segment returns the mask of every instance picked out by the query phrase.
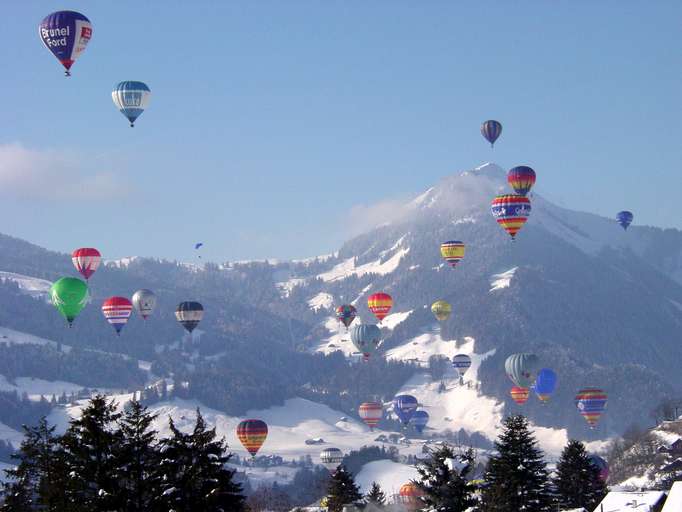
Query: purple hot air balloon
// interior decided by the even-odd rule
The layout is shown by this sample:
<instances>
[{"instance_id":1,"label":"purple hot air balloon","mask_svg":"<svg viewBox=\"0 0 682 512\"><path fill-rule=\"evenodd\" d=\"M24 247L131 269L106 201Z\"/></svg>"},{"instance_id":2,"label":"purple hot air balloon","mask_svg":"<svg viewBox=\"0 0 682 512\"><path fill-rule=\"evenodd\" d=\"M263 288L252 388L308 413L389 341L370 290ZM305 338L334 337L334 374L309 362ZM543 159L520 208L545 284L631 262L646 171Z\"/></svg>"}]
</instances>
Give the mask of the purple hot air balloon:
<instances>
[{"instance_id":1,"label":"purple hot air balloon","mask_svg":"<svg viewBox=\"0 0 682 512\"><path fill-rule=\"evenodd\" d=\"M76 11L57 11L44 18L39 26L39 34L43 42L65 68L65 75L70 77L70 69L75 61L85 49L92 36L92 26L88 18Z\"/></svg>"},{"instance_id":2,"label":"purple hot air balloon","mask_svg":"<svg viewBox=\"0 0 682 512\"><path fill-rule=\"evenodd\" d=\"M500 122L495 120L488 120L483 122L481 126L481 133L491 145L492 148L495 142L499 137L502 131L502 126Z\"/></svg>"}]
</instances>

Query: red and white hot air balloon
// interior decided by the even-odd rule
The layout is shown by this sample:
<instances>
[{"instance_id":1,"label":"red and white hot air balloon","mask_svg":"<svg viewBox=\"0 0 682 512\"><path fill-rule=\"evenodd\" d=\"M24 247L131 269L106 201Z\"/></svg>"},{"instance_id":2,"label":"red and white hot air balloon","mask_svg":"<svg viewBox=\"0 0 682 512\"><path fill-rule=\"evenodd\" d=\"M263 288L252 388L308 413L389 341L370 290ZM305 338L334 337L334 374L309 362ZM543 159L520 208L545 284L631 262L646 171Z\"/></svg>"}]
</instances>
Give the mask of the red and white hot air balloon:
<instances>
[{"instance_id":1,"label":"red and white hot air balloon","mask_svg":"<svg viewBox=\"0 0 682 512\"><path fill-rule=\"evenodd\" d=\"M120 335L120 332L126 324L132 313L133 305L131 301L125 297L113 296L104 301L101 308L104 316L107 320L115 329L117 334Z\"/></svg>"},{"instance_id":2,"label":"red and white hot air balloon","mask_svg":"<svg viewBox=\"0 0 682 512\"><path fill-rule=\"evenodd\" d=\"M72 256L72 261L75 267L82 276L87 280L92 276L99 266L101 262L101 254L96 248L80 248L73 251Z\"/></svg>"},{"instance_id":3,"label":"red and white hot air balloon","mask_svg":"<svg viewBox=\"0 0 682 512\"><path fill-rule=\"evenodd\" d=\"M358 412L360 417L367 426L369 426L372 431L379 423L383 416L383 407L381 403L375 402L365 402L360 405Z\"/></svg>"}]
</instances>

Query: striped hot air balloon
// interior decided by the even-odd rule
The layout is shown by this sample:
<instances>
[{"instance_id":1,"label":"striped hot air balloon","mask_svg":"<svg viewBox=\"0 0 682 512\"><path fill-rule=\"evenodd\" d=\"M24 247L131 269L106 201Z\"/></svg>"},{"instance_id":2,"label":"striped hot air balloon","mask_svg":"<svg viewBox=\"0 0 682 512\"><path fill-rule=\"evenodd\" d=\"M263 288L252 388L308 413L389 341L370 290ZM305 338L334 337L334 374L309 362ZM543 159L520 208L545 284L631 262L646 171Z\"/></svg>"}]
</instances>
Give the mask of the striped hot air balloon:
<instances>
[{"instance_id":1,"label":"striped hot air balloon","mask_svg":"<svg viewBox=\"0 0 682 512\"><path fill-rule=\"evenodd\" d=\"M236 430L237 436L246 450L254 457L266 440L268 433L268 428L266 423L259 419L246 419L239 423Z\"/></svg>"},{"instance_id":2,"label":"striped hot air balloon","mask_svg":"<svg viewBox=\"0 0 682 512\"><path fill-rule=\"evenodd\" d=\"M530 191L536 181L536 173L531 167L525 166L517 166L508 171L507 177L508 183L514 190L516 194L526 196Z\"/></svg>"},{"instance_id":3,"label":"striped hot air balloon","mask_svg":"<svg viewBox=\"0 0 682 512\"><path fill-rule=\"evenodd\" d=\"M135 120L144 112L149 103L151 95L151 91L145 83L138 81L124 81L117 84L112 93L112 99L115 105L123 115L127 118L130 123L130 127L134 127Z\"/></svg>"},{"instance_id":4,"label":"striped hot air balloon","mask_svg":"<svg viewBox=\"0 0 682 512\"><path fill-rule=\"evenodd\" d=\"M517 233L525 223L531 211L531 204L529 199L520 195L509 194L505 195L499 195L494 198L491 204L491 211L498 223L511 237L513 241Z\"/></svg>"},{"instance_id":5,"label":"striped hot air balloon","mask_svg":"<svg viewBox=\"0 0 682 512\"><path fill-rule=\"evenodd\" d=\"M369 426L371 431L376 427L381 420L383 416L383 407L381 403L375 402L365 402L360 405L358 412L360 417L367 426Z\"/></svg>"},{"instance_id":6,"label":"striped hot air balloon","mask_svg":"<svg viewBox=\"0 0 682 512\"><path fill-rule=\"evenodd\" d=\"M368 361L371 355L376 352L381 342L382 334L378 326L373 324L360 324L352 327L350 333L351 337L351 341L357 350L362 353L365 361Z\"/></svg>"},{"instance_id":7,"label":"striped hot air balloon","mask_svg":"<svg viewBox=\"0 0 682 512\"><path fill-rule=\"evenodd\" d=\"M428 423L429 418L429 414L425 411L421 409L415 411L411 418L409 423L410 423L420 435L423 431Z\"/></svg>"},{"instance_id":8,"label":"striped hot air balloon","mask_svg":"<svg viewBox=\"0 0 682 512\"><path fill-rule=\"evenodd\" d=\"M72 261L74 266L81 275L87 280L92 276L99 266L101 262L101 254L96 248L80 248L73 251L72 256Z\"/></svg>"},{"instance_id":9,"label":"striped hot air balloon","mask_svg":"<svg viewBox=\"0 0 682 512\"><path fill-rule=\"evenodd\" d=\"M101 308L104 316L107 320L114 328L119 336L120 332L127 323L132 313L133 305L131 301L125 297L113 296L104 301Z\"/></svg>"},{"instance_id":10,"label":"striped hot air balloon","mask_svg":"<svg viewBox=\"0 0 682 512\"><path fill-rule=\"evenodd\" d=\"M181 325L190 333L196 328L203 318L204 312L203 306L199 302L191 301L187 301L179 304L175 313L176 318Z\"/></svg>"},{"instance_id":11,"label":"striped hot air balloon","mask_svg":"<svg viewBox=\"0 0 682 512\"><path fill-rule=\"evenodd\" d=\"M413 395L397 395L392 402L394 412L404 426L406 427L418 407L418 401Z\"/></svg>"},{"instance_id":12,"label":"striped hot air balloon","mask_svg":"<svg viewBox=\"0 0 682 512\"><path fill-rule=\"evenodd\" d=\"M592 430L595 428L600 418L604 412L607 404L607 395L603 390L596 388L584 388L579 391L575 398L575 404L578 410Z\"/></svg>"},{"instance_id":13,"label":"striped hot air balloon","mask_svg":"<svg viewBox=\"0 0 682 512\"><path fill-rule=\"evenodd\" d=\"M529 389L527 388L517 386L513 386L510 391L510 394L514 402L520 405L522 405L526 403L528 399L529 395Z\"/></svg>"},{"instance_id":14,"label":"striped hot air balloon","mask_svg":"<svg viewBox=\"0 0 682 512\"><path fill-rule=\"evenodd\" d=\"M629 211L622 211L617 214L616 219L623 229L626 230L632 222L634 218L633 213Z\"/></svg>"},{"instance_id":15,"label":"striped hot air balloon","mask_svg":"<svg viewBox=\"0 0 682 512\"><path fill-rule=\"evenodd\" d=\"M337 307L336 312L336 318L340 321L347 329L357 316L357 311L354 306L349 304L345 304Z\"/></svg>"},{"instance_id":16,"label":"striped hot air balloon","mask_svg":"<svg viewBox=\"0 0 682 512\"><path fill-rule=\"evenodd\" d=\"M64 67L66 76L70 76L70 69L74 62L84 51L92 36L92 26L88 18L82 14L74 11L57 11L44 18L39 26L39 34L43 42Z\"/></svg>"},{"instance_id":17,"label":"striped hot air balloon","mask_svg":"<svg viewBox=\"0 0 682 512\"><path fill-rule=\"evenodd\" d=\"M393 300L391 296L386 293L381 292L369 295L368 302L368 307L370 310L380 322L387 316L393 304Z\"/></svg>"},{"instance_id":18,"label":"striped hot air balloon","mask_svg":"<svg viewBox=\"0 0 682 512\"><path fill-rule=\"evenodd\" d=\"M425 494L414 482L409 482L401 486L398 496L398 500L406 507L409 512L414 512L420 509L424 504L421 499Z\"/></svg>"},{"instance_id":19,"label":"striped hot air balloon","mask_svg":"<svg viewBox=\"0 0 682 512\"><path fill-rule=\"evenodd\" d=\"M338 448L334 447L330 447L323 450L320 454L320 459L323 465L332 473L342 463L344 455L342 451Z\"/></svg>"},{"instance_id":20,"label":"striped hot air balloon","mask_svg":"<svg viewBox=\"0 0 682 512\"><path fill-rule=\"evenodd\" d=\"M458 354L453 357L452 364L455 369L456 369L460 376L464 376L464 375L470 367L472 363L470 356L466 354Z\"/></svg>"},{"instance_id":21,"label":"striped hot air balloon","mask_svg":"<svg viewBox=\"0 0 682 512\"><path fill-rule=\"evenodd\" d=\"M454 268L463 258L465 254L465 245L463 242L456 240L452 240L441 243L440 250L442 256L450 266Z\"/></svg>"},{"instance_id":22,"label":"striped hot air balloon","mask_svg":"<svg viewBox=\"0 0 682 512\"><path fill-rule=\"evenodd\" d=\"M502 126L500 122L495 120L488 120L483 122L481 126L481 133L484 137L491 145L492 148L495 142L499 137L502 131Z\"/></svg>"}]
</instances>

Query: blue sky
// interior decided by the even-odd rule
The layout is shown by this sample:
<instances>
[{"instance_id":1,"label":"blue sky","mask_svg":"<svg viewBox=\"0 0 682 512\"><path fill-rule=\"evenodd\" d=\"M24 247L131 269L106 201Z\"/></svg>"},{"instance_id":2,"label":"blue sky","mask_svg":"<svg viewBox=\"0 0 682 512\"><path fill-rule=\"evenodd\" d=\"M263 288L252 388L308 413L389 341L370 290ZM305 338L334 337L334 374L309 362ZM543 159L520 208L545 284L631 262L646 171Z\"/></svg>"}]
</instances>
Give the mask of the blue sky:
<instances>
[{"instance_id":1,"label":"blue sky","mask_svg":"<svg viewBox=\"0 0 682 512\"><path fill-rule=\"evenodd\" d=\"M588 1L447 2L443 1L246 1L235 2L138 2L14 2L4 5L0 25L5 71L0 146L0 231L64 252L83 245L99 247L107 258L136 255L191 259L193 242L205 241L205 258L213 260L304 257L333 251L355 230L348 222L373 203L415 196L445 175L492 160L506 168L527 163L539 172L536 191L564 206L610 216L625 208L635 211L635 223L682 228L677 202L682 189L680 123L682 2ZM82 11L93 23L93 38L68 79L37 36L37 25L44 16L59 7ZM152 103L132 130L111 102L110 91L120 80L142 80L152 88ZM479 134L480 122L489 118L501 119L505 130L493 153Z\"/></svg>"}]
</instances>

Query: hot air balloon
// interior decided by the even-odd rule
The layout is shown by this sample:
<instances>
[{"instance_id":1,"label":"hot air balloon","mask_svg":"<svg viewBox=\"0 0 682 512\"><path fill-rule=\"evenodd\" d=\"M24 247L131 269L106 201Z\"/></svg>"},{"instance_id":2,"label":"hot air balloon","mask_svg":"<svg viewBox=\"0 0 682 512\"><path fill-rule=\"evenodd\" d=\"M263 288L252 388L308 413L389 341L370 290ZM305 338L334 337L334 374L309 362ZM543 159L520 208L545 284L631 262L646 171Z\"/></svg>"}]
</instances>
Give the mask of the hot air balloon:
<instances>
[{"instance_id":1,"label":"hot air balloon","mask_svg":"<svg viewBox=\"0 0 682 512\"><path fill-rule=\"evenodd\" d=\"M514 189L515 193L522 196L526 196L530 191L536 181L536 173L531 167L525 166L517 166L508 171L507 178L509 185Z\"/></svg>"},{"instance_id":2,"label":"hot air balloon","mask_svg":"<svg viewBox=\"0 0 682 512\"><path fill-rule=\"evenodd\" d=\"M268 432L268 428L266 423L259 419L246 419L239 423L236 430L237 436L244 447L254 458L255 456L267 438Z\"/></svg>"},{"instance_id":3,"label":"hot air balloon","mask_svg":"<svg viewBox=\"0 0 682 512\"><path fill-rule=\"evenodd\" d=\"M422 433L428 422L429 416L427 412L420 409L415 411L411 418L409 423L414 426L415 430L420 434Z\"/></svg>"},{"instance_id":4,"label":"hot air balloon","mask_svg":"<svg viewBox=\"0 0 682 512\"><path fill-rule=\"evenodd\" d=\"M92 276L99 266L101 262L101 254L96 248L80 248L73 251L72 256L72 263L79 273L87 280Z\"/></svg>"},{"instance_id":5,"label":"hot air balloon","mask_svg":"<svg viewBox=\"0 0 682 512\"><path fill-rule=\"evenodd\" d=\"M452 268L456 267L457 263L462 260L465 254L465 245L462 241L452 240L441 243L440 249L441 255Z\"/></svg>"},{"instance_id":6,"label":"hot air balloon","mask_svg":"<svg viewBox=\"0 0 682 512\"><path fill-rule=\"evenodd\" d=\"M622 226L625 231L633 221L633 216L632 212L628 211L622 211L617 214L616 218L618 223Z\"/></svg>"},{"instance_id":7,"label":"hot air balloon","mask_svg":"<svg viewBox=\"0 0 682 512\"><path fill-rule=\"evenodd\" d=\"M609 466L606 460L599 456L595 454L590 454L588 458L592 465L596 467L599 471L599 477L602 481L606 482L608 480L609 472Z\"/></svg>"},{"instance_id":8,"label":"hot air balloon","mask_svg":"<svg viewBox=\"0 0 682 512\"><path fill-rule=\"evenodd\" d=\"M510 389L510 394L514 402L520 405L522 405L526 403L528 399L529 393L529 389L524 387L514 386Z\"/></svg>"},{"instance_id":9,"label":"hot air balloon","mask_svg":"<svg viewBox=\"0 0 682 512\"><path fill-rule=\"evenodd\" d=\"M370 310L380 322L387 316L393 304L392 297L385 293L381 292L371 295L368 299L368 306Z\"/></svg>"},{"instance_id":10,"label":"hot air balloon","mask_svg":"<svg viewBox=\"0 0 682 512\"><path fill-rule=\"evenodd\" d=\"M181 325L190 333L195 329L202 319L204 314L203 306L199 302L191 301L179 303L175 313L176 318Z\"/></svg>"},{"instance_id":11,"label":"hot air balloon","mask_svg":"<svg viewBox=\"0 0 682 512\"><path fill-rule=\"evenodd\" d=\"M525 223L531 211L530 199L519 195L509 194L507 195L499 195L494 198L491 205L492 214L496 219L498 223L511 237L513 241L517 233Z\"/></svg>"},{"instance_id":12,"label":"hot air balloon","mask_svg":"<svg viewBox=\"0 0 682 512\"><path fill-rule=\"evenodd\" d=\"M452 306L447 302L443 300L438 300L431 305L431 310L437 320L443 322L447 320L450 316L452 312Z\"/></svg>"},{"instance_id":13,"label":"hot air balloon","mask_svg":"<svg viewBox=\"0 0 682 512\"><path fill-rule=\"evenodd\" d=\"M457 371L462 378L472 364L470 356L463 354L458 354L453 357L452 363L454 367Z\"/></svg>"},{"instance_id":14,"label":"hot air balloon","mask_svg":"<svg viewBox=\"0 0 682 512\"><path fill-rule=\"evenodd\" d=\"M538 398L545 404L550 399L556 388L557 380L557 375L553 370L546 368L542 368L538 373L534 386L534 390Z\"/></svg>"},{"instance_id":15,"label":"hot air balloon","mask_svg":"<svg viewBox=\"0 0 682 512\"><path fill-rule=\"evenodd\" d=\"M135 309L145 320L148 316L152 314L155 308L157 299L155 294L151 290L145 289L140 289L133 294L132 298L132 302Z\"/></svg>"},{"instance_id":16,"label":"hot air balloon","mask_svg":"<svg viewBox=\"0 0 682 512\"><path fill-rule=\"evenodd\" d=\"M502 127L501 123L495 120L488 120L483 122L481 126L481 133L491 145L492 148L495 142L499 137L502 131Z\"/></svg>"},{"instance_id":17,"label":"hot air balloon","mask_svg":"<svg viewBox=\"0 0 682 512\"><path fill-rule=\"evenodd\" d=\"M383 407L381 403L375 402L365 402L360 405L358 412L360 417L367 426L369 426L371 431L378 425L383 416Z\"/></svg>"},{"instance_id":18,"label":"hot air balloon","mask_svg":"<svg viewBox=\"0 0 682 512\"><path fill-rule=\"evenodd\" d=\"M323 465L331 472L335 471L342 462L343 460L343 455L342 451L338 448L334 447L330 447L323 450L320 454L320 459Z\"/></svg>"},{"instance_id":19,"label":"hot air balloon","mask_svg":"<svg viewBox=\"0 0 682 512\"><path fill-rule=\"evenodd\" d=\"M591 429L595 428L601 416L605 410L607 402L607 395L603 390L595 388L584 388L579 391L575 398L575 403L580 413L589 425Z\"/></svg>"},{"instance_id":20,"label":"hot air balloon","mask_svg":"<svg viewBox=\"0 0 682 512\"><path fill-rule=\"evenodd\" d=\"M361 325L356 325L351 328L351 341L358 351L362 353L365 361L377 350L381 340L381 331L377 325L371 324L359 324Z\"/></svg>"},{"instance_id":21,"label":"hot air balloon","mask_svg":"<svg viewBox=\"0 0 682 512\"><path fill-rule=\"evenodd\" d=\"M50 291L52 304L54 305L71 326L75 318L86 305L88 297L88 288L86 283L80 279L69 277L63 277L53 284Z\"/></svg>"},{"instance_id":22,"label":"hot air balloon","mask_svg":"<svg viewBox=\"0 0 682 512\"><path fill-rule=\"evenodd\" d=\"M121 331L126 324L132 312L133 304L127 298L118 296L113 296L104 301L101 308L104 316L107 320L114 328L119 336Z\"/></svg>"},{"instance_id":23,"label":"hot air balloon","mask_svg":"<svg viewBox=\"0 0 682 512\"><path fill-rule=\"evenodd\" d=\"M510 355L505 362L505 369L507 376L511 379L513 383L520 387L528 388L533 385L536 379L536 374L539 364L539 359L535 354L525 353L518 353Z\"/></svg>"},{"instance_id":24,"label":"hot air balloon","mask_svg":"<svg viewBox=\"0 0 682 512\"><path fill-rule=\"evenodd\" d=\"M151 95L151 91L145 83L138 81L124 81L117 84L112 92L112 99L116 107L130 122L130 127L134 127L134 123L147 107L149 103Z\"/></svg>"},{"instance_id":25,"label":"hot air balloon","mask_svg":"<svg viewBox=\"0 0 682 512\"><path fill-rule=\"evenodd\" d=\"M339 321L347 328L348 328L355 318L357 314L356 308L353 305L347 304L336 307L336 316Z\"/></svg>"},{"instance_id":26,"label":"hot air balloon","mask_svg":"<svg viewBox=\"0 0 682 512\"><path fill-rule=\"evenodd\" d=\"M418 406L418 401L413 395L397 395L393 400L392 404L394 413L396 414L403 425L407 426Z\"/></svg>"},{"instance_id":27,"label":"hot air balloon","mask_svg":"<svg viewBox=\"0 0 682 512\"><path fill-rule=\"evenodd\" d=\"M424 504L420 497L424 497L424 493L414 482L409 482L403 485L402 485L399 491L399 501L406 507L409 512L414 512L420 509Z\"/></svg>"},{"instance_id":28,"label":"hot air balloon","mask_svg":"<svg viewBox=\"0 0 682 512\"><path fill-rule=\"evenodd\" d=\"M44 18L39 26L39 34L43 42L65 68L65 75L70 77L70 69L75 61L85 49L92 36L92 25L86 16L74 11L57 11Z\"/></svg>"}]
</instances>

